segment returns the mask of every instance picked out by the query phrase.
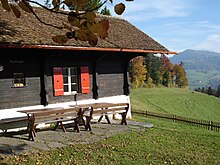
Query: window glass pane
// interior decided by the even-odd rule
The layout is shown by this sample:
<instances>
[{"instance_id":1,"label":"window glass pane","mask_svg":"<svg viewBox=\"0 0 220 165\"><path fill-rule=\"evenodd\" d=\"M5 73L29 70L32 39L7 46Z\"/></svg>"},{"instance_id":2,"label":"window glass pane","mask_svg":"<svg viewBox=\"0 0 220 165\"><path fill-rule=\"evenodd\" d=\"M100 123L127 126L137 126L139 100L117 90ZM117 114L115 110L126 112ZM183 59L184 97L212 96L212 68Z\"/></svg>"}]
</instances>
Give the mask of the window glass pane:
<instances>
[{"instance_id":1,"label":"window glass pane","mask_svg":"<svg viewBox=\"0 0 220 165\"><path fill-rule=\"evenodd\" d=\"M77 89L76 85L71 85L71 91L77 91Z\"/></svg>"},{"instance_id":2,"label":"window glass pane","mask_svg":"<svg viewBox=\"0 0 220 165\"><path fill-rule=\"evenodd\" d=\"M71 79L71 83L76 83L76 76L72 76Z\"/></svg>"},{"instance_id":3,"label":"window glass pane","mask_svg":"<svg viewBox=\"0 0 220 165\"><path fill-rule=\"evenodd\" d=\"M68 84L68 77L63 77L63 82L64 84Z\"/></svg>"},{"instance_id":4,"label":"window glass pane","mask_svg":"<svg viewBox=\"0 0 220 165\"><path fill-rule=\"evenodd\" d=\"M14 73L13 76L13 86L18 87L25 86L25 78L23 73Z\"/></svg>"},{"instance_id":5,"label":"window glass pane","mask_svg":"<svg viewBox=\"0 0 220 165\"><path fill-rule=\"evenodd\" d=\"M68 89L68 85L64 85L64 92L69 92Z\"/></svg>"},{"instance_id":6,"label":"window glass pane","mask_svg":"<svg viewBox=\"0 0 220 165\"><path fill-rule=\"evenodd\" d=\"M63 72L62 70L63 74L64 75L68 75L68 68L63 68Z\"/></svg>"},{"instance_id":7,"label":"window glass pane","mask_svg":"<svg viewBox=\"0 0 220 165\"><path fill-rule=\"evenodd\" d=\"M64 89L64 93L65 91L67 95L72 93L69 92L77 92L78 88L77 90L78 87L77 82L77 67L64 67L63 70L63 79Z\"/></svg>"},{"instance_id":8,"label":"window glass pane","mask_svg":"<svg viewBox=\"0 0 220 165\"><path fill-rule=\"evenodd\" d=\"M76 67L71 67L71 75L76 75L77 72Z\"/></svg>"}]
</instances>

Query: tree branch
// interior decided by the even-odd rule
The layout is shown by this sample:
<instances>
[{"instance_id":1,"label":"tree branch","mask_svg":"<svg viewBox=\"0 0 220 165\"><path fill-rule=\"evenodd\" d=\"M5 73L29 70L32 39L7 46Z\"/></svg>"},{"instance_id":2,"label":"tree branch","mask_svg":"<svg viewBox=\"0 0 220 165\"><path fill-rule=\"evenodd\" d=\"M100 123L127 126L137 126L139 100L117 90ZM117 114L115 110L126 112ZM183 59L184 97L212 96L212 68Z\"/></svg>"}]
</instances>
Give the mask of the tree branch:
<instances>
[{"instance_id":1,"label":"tree branch","mask_svg":"<svg viewBox=\"0 0 220 165\"><path fill-rule=\"evenodd\" d=\"M45 6L40 3L33 0L22 0L22 3L23 1L25 5L27 2L35 4L52 13L66 15L68 16L69 14L69 12L55 11L54 9L59 6L59 5L64 3L64 1L60 3L60 4L56 6L51 9ZM40 18L29 5L26 5L30 10L37 20L41 23L47 26L48 26L59 29L64 29L65 27L53 25L45 22L40 19ZM75 13L75 17L80 18L79 16L85 14L86 12L90 12L96 10L100 8L106 3L107 3L108 0L105 0L103 3L98 6L97 6L94 8L81 13Z\"/></svg>"},{"instance_id":2,"label":"tree branch","mask_svg":"<svg viewBox=\"0 0 220 165\"><path fill-rule=\"evenodd\" d=\"M62 30L60 29L64 29L64 27L53 25L45 22L40 19L39 17L29 5L26 5L26 7L28 7L37 20L41 23L47 26L48 26ZM22 0L22 3L23 1L25 5L26 3L26 1L31 2L31 0L30 1L28 0ZM44 8L48 9L48 8L44 6ZM44 5L39 4L42 6ZM36 3L38 3L37 1Z\"/></svg>"}]
</instances>

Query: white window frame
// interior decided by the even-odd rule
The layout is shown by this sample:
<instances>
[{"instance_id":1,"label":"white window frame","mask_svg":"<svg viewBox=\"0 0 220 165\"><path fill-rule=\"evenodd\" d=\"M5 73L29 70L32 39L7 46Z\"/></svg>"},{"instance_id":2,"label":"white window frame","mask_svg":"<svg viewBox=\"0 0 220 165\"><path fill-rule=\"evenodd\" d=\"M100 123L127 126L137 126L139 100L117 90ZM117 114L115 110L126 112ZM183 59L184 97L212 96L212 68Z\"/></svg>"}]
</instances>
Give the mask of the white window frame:
<instances>
[{"instance_id":1,"label":"white window frame","mask_svg":"<svg viewBox=\"0 0 220 165\"><path fill-rule=\"evenodd\" d=\"M65 95L73 95L77 94L78 86L77 85L77 81L78 83L77 78L77 67L63 67L63 69L67 69L67 75L63 74L63 80L66 76L67 78L67 83L64 83L63 81L64 94ZM74 68L76 71L76 73L75 74L71 73L71 69ZM75 91L73 90L72 90L72 85L76 85L76 89L77 88ZM74 77L75 75L75 80L76 82L71 82L71 78ZM65 87L64 86L68 86L68 91L65 91Z\"/></svg>"},{"instance_id":2,"label":"white window frame","mask_svg":"<svg viewBox=\"0 0 220 165\"><path fill-rule=\"evenodd\" d=\"M13 87L22 87L26 86L26 82L24 73L13 73L13 82L12 83Z\"/></svg>"}]
</instances>

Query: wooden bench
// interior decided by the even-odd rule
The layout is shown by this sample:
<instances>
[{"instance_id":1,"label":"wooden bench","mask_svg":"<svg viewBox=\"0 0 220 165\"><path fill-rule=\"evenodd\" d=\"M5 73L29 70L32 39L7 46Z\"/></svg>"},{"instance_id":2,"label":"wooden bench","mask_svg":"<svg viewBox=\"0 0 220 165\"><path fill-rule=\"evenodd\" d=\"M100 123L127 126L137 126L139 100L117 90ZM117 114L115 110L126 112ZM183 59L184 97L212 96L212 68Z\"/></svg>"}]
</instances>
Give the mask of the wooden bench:
<instances>
[{"instance_id":1,"label":"wooden bench","mask_svg":"<svg viewBox=\"0 0 220 165\"><path fill-rule=\"evenodd\" d=\"M12 129L24 127L27 127L27 123L28 119L27 116L23 116L25 117L19 117L9 118L1 119L0 122L0 129L5 133L8 131L6 130Z\"/></svg>"},{"instance_id":2,"label":"wooden bench","mask_svg":"<svg viewBox=\"0 0 220 165\"><path fill-rule=\"evenodd\" d=\"M90 113L84 115L86 119L85 127L87 131L89 129L91 132L91 121L94 116L100 116L99 120L97 121L100 122L104 116L108 123L109 124L111 124L110 120L108 116L109 115L113 115L120 114L121 116L121 122L122 126L123 124L127 125L126 117L129 107L129 103L99 103L91 105Z\"/></svg>"},{"instance_id":3,"label":"wooden bench","mask_svg":"<svg viewBox=\"0 0 220 165\"><path fill-rule=\"evenodd\" d=\"M66 132L63 122L68 121L74 121L74 126L73 124L74 131L80 132L79 131L79 122L82 118L83 116L83 112L84 112L81 108L77 107L72 107L74 108L63 109L59 109L43 110L34 112L34 111L27 112L28 118L28 126L27 130L29 134L28 140L32 139L34 141L35 136L36 138L36 127L38 124L45 123L45 124L56 123L55 127L55 131L58 126L59 126L64 130L62 131Z\"/></svg>"}]
</instances>

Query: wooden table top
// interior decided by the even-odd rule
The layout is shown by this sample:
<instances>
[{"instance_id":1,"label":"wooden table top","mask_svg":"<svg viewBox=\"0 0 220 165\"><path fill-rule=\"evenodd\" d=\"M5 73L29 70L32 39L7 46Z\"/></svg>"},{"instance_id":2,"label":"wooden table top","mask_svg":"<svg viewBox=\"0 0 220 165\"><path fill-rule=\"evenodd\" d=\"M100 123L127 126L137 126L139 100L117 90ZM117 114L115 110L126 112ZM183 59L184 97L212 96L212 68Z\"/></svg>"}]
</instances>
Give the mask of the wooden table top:
<instances>
[{"instance_id":1,"label":"wooden table top","mask_svg":"<svg viewBox=\"0 0 220 165\"><path fill-rule=\"evenodd\" d=\"M57 110L62 110L65 108L61 107L57 107L55 108L48 108L38 109L24 110L20 110L16 112L19 112L29 114L29 113L33 113L37 112L35 113L43 111Z\"/></svg>"}]
</instances>

